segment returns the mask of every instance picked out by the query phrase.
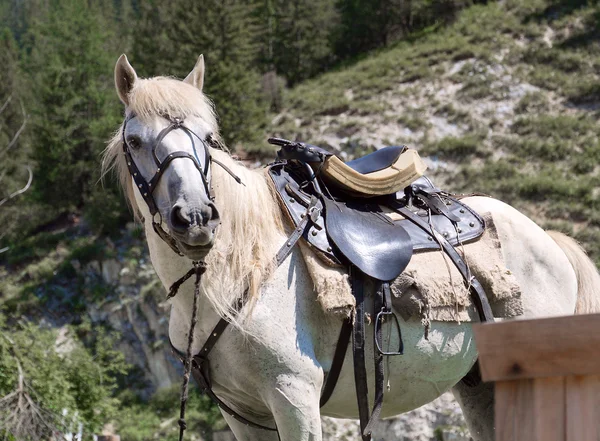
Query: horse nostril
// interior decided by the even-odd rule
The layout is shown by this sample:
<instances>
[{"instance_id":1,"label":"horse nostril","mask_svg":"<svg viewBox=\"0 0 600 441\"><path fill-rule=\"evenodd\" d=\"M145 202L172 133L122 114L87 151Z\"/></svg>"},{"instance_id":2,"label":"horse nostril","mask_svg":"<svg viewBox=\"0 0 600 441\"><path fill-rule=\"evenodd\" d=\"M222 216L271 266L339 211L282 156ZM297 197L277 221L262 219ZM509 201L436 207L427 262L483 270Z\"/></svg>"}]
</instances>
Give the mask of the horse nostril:
<instances>
[{"instance_id":1,"label":"horse nostril","mask_svg":"<svg viewBox=\"0 0 600 441\"><path fill-rule=\"evenodd\" d=\"M214 228L219 224L220 220L219 214L217 208L213 203L209 203L202 211L202 216L203 224L212 228Z\"/></svg>"},{"instance_id":2,"label":"horse nostril","mask_svg":"<svg viewBox=\"0 0 600 441\"><path fill-rule=\"evenodd\" d=\"M170 220L171 226L174 230L179 232L183 232L188 229L192 222L191 218L185 214L180 206L175 205L172 209L170 215Z\"/></svg>"}]
</instances>

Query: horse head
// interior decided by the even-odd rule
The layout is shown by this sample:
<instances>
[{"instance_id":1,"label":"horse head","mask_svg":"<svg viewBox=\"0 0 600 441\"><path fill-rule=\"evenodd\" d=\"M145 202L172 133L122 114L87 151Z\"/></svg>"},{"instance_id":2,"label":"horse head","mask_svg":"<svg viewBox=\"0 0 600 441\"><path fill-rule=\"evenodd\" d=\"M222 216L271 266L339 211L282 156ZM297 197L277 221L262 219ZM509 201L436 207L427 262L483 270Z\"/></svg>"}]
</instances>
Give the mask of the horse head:
<instances>
[{"instance_id":1,"label":"horse head","mask_svg":"<svg viewBox=\"0 0 600 441\"><path fill-rule=\"evenodd\" d=\"M195 260L202 260L213 246L216 228L220 222L211 187L211 148L219 145L218 131L212 105L202 92L204 73L204 60L201 54L194 68L184 80L162 77L140 79L124 54L115 65L115 84L118 95L125 107L125 119L121 132L122 153L125 159L129 178L126 184L133 193L132 202L142 215L152 219L154 230L177 252Z\"/></svg>"}]
</instances>

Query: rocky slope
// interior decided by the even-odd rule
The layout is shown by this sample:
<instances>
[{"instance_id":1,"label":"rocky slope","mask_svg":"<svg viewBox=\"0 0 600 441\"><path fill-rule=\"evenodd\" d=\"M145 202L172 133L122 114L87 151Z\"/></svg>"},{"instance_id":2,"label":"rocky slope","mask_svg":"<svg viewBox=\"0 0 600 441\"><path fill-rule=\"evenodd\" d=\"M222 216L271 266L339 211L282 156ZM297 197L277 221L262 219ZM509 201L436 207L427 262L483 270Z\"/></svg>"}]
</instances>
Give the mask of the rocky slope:
<instances>
[{"instance_id":1,"label":"rocky slope","mask_svg":"<svg viewBox=\"0 0 600 441\"><path fill-rule=\"evenodd\" d=\"M599 132L600 88L597 25L598 7L584 2L550 2L529 0L520 2L508 1L473 7L463 12L452 26L397 45L358 62L341 71L329 73L300 85L287 94L287 107L273 119L271 131L278 136L302 140L334 149L348 158L386 145L403 144L417 148L429 166L428 174L449 190L485 192L516 206L544 226L562 230L581 241L596 261L600 263L600 153Z\"/></svg>"}]
</instances>

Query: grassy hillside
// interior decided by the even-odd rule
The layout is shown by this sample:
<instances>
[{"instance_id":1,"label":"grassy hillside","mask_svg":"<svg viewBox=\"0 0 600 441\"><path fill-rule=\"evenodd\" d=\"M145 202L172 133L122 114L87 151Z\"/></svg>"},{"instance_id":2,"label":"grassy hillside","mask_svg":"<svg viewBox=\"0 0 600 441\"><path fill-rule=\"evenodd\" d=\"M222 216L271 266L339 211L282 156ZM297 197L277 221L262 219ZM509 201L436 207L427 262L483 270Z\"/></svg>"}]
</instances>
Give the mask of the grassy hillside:
<instances>
[{"instance_id":1,"label":"grassy hillside","mask_svg":"<svg viewBox=\"0 0 600 441\"><path fill-rule=\"evenodd\" d=\"M431 174L451 190L459 192L486 192L521 209L545 227L566 231L581 241L600 265L600 146L598 138L600 107L600 7L594 2L576 1L513 0L473 7L462 12L454 24L444 29L434 28L345 68L304 83L288 93L286 110L273 120L272 130L280 136L306 140L339 149L351 155L358 151L390 144L408 144L427 156Z\"/></svg>"}]
</instances>

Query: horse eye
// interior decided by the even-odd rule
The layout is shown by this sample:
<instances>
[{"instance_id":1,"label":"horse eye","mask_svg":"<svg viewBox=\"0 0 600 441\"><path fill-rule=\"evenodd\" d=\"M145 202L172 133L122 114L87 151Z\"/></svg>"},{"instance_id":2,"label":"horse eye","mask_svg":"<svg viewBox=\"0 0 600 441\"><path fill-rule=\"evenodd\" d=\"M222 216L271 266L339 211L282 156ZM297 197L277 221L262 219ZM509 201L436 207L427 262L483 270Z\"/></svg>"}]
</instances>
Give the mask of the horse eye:
<instances>
[{"instance_id":1,"label":"horse eye","mask_svg":"<svg viewBox=\"0 0 600 441\"><path fill-rule=\"evenodd\" d=\"M140 148L141 146L141 142L139 138L135 136L130 136L132 137L127 138L127 144L131 149L136 150Z\"/></svg>"}]
</instances>

